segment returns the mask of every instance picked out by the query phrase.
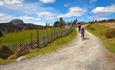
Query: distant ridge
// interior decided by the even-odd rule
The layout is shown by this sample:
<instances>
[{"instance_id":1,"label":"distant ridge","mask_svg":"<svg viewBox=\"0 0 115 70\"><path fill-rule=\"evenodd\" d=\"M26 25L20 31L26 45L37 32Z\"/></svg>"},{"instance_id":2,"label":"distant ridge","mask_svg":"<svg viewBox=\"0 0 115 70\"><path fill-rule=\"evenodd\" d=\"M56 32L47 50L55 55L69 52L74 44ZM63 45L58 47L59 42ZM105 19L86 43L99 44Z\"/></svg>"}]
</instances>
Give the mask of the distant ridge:
<instances>
[{"instance_id":1,"label":"distant ridge","mask_svg":"<svg viewBox=\"0 0 115 70\"><path fill-rule=\"evenodd\" d=\"M23 20L19 19L14 19L9 22L7 23L0 23L0 31L5 32L15 32L24 30L28 30L40 28L43 28L44 26L32 24L33 23L24 23Z\"/></svg>"}]
</instances>

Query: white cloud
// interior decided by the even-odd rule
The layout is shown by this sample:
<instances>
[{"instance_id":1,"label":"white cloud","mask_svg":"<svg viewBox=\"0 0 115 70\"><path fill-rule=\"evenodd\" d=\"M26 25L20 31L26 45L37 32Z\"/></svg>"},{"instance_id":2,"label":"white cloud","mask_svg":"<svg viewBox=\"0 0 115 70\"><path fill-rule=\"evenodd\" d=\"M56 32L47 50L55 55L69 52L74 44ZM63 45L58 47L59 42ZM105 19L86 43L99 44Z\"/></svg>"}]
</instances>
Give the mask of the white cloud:
<instances>
[{"instance_id":1,"label":"white cloud","mask_svg":"<svg viewBox=\"0 0 115 70\"><path fill-rule=\"evenodd\" d=\"M97 21L102 20L104 20L109 19L104 17L100 17L96 19Z\"/></svg>"},{"instance_id":2,"label":"white cloud","mask_svg":"<svg viewBox=\"0 0 115 70\"><path fill-rule=\"evenodd\" d=\"M13 19L14 19L16 18L10 15L8 15L1 13L0 14L0 23L3 23L11 21Z\"/></svg>"},{"instance_id":3,"label":"white cloud","mask_svg":"<svg viewBox=\"0 0 115 70\"><path fill-rule=\"evenodd\" d=\"M1 17L5 14L0 13L0 17Z\"/></svg>"},{"instance_id":4,"label":"white cloud","mask_svg":"<svg viewBox=\"0 0 115 70\"><path fill-rule=\"evenodd\" d=\"M64 4L64 7L68 7L69 5L68 4Z\"/></svg>"},{"instance_id":5,"label":"white cloud","mask_svg":"<svg viewBox=\"0 0 115 70\"><path fill-rule=\"evenodd\" d=\"M65 17L63 18L69 17L78 16L82 16L86 11L87 10L79 7L70 7L67 13L62 14L60 13L55 13L47 11L44 11L40 13L38 13L38 17L42 18L43 19L55 19L61 17Z\"/></svg>"},{"instance_id":6,"label":"white cloud","mask_svg":"<svg viewBox=\"0 0 115 70\"><path fill-rule=\"evenodd\" d=\"M39 20L37 21L41 20L41 19L37 17L25 16L16 17L19 18L17 19L28 20Z\"/></svg>"},{"instance_id":7,"label":"white cloud","mask_svg":"<svg viewBox=\"0 0 115 70\"><path fill-rule=\"evenodd\" d=\"M17 17L5 14L2 14L1 12L0 17L0 23L5 23L9 22L14 19L21 19L26 23L31 23L35 24L39 25L37 24L41 25L45 25L45 23L39 21L42 19L38 17L25 16L21 16Z\"/></svg>"},{"instance_id":8,"label":"white cloud","mask_svg":"<svg viewBox=\"0 0 115 70\"><path fill-rule=\"evenodd\" d=\"M14 4L10 6L8 4L4 4L4 7L6 7L13 10L20 11L26 13L39 12L39 8L38 10L39 7L41 11L41 8L39 6L38 8L36 4L26 4L20 3L22 4L15 4L17 5Z\"/></svg>"},{"instance_id":9,"label":"white cloud","mask_svg":"<svg viewBox=\"0 0 115 70\"><path fill-rule=\"evenodd\" d=\"M30 23L42 25L44 24L40 22L41 18L37 17L27 16L20 16L16 18L21 19L26 23Z\"/></svg>"},{"instance_id":10,"label":"white cloud","mask_svg":"<svg viewBox=\"0 0 115 70\"><path fill-rule=\"evenodd\" d=\"M16 1L9 3L7 2L8 4L6 4L6 2L4 4L3 6L13 10L15 10L18 11L22 13L22 12L26 14L30 14L30 15L37 15L37 13L40 13L44 11L55 11L55 9L53 7L42 7L42 5L38 3L31 3L32 4L22 3L23 2L23 0L20 0L21 2L18 2L19 0L16 0ZM13 4L11 6L8 5ZM4 0L4 1L7 1L7 0ZM16 3L18 3L17 5ZM9 1L9 0L8 1Z\"/></svg>"},{"instance_id":11,"label":"white cloud","mask_svg":"<svg viewBox=\"0 0 115 70\"><path fill-rule=\"evenodd\" d=\"M4 0L0 2L4 2L4 5L2 5L10 9L18 11L22 13L22 12L26 15L34 15L37 17L35 18L36 17L24 16L19 16L15 17L10 15L5 15L0 14L1 15L2 15L2 18L0 18L1 22L3 21L4 22L17 18L22 19L27 21L25 22L29 21L27 22L32 22L30 20L34 21L33 22L37 21L36 22L45 20L56 19L60 17L69 17L78 16L82 16L86 11L86 9L78 7L70 7L67 12L62 14L63 13L58 12L57 10L52 7L47 7L47 8L42 6L42 5L37 4L39 3L30 3L32 4L23 3L24 0L11 0L11 3L10 0ZM12 6L9 6L10 5Z\"/></svg>"},{"instance_id":12,"label":"white cloud","mask_svg":"<svg viewBox=\"0 0 115 70\"><path fill-rule=\"evenodd\" d=\"M26 3L22 2L25 0L0 0L0 6L5 7L9 9L17 11L26 15L31 15L29 16L20 16L15 17L11 15L3 14L5 15L1 14L0 15L1 19L0 17L0 23L5 22L9 22L11 20L17 18L25 20L24 21L32 23L33 21L33 23L46 19L52 19L56 16L54 16L55 14L51 12L57 12L59 11L55 11L57 10L52 7L44 7L44 5L40 3ZM37 17L29 17L32 16L33 16L33 15ZM39 12L39 17L38 15ZM43 18L45 19L40 19Z\"/></svg>"},{"instance_id":13,"label":"white cloud","mask_svg":"<svg viewBox=\"0 0 115 70\"><path fill-rule=\"evenodd\" d=\"M4 3L12 5L13 4L20 4L25 0L3 0L4 2Z\"/></svg>"},{"instance_id":14,"label":"white cloud","mask_svg":"<svg viewBox=\"0 0 115 70\"><path fill-rule=\"evenodd\" d=\"M90 3L94 3L98 1L99 0L89 0Z\"/></svg>"},{"instance_id":15,"label":"white cloud","mask_svg":"<svg viewBox=\"0 0 115 70\"><path fill-rule=\"evenodd\" d=\"M79 7L70 7L68 12L64 14L61 14L57 17L69 17L78 16L82 16L86 11L87 10Z\"/></svg>"},{"instance_id":16,"label":"white cloud","mask_svg":"<svg viewBox=\"0 0 115 70\"><path fill-rule=\"evenodd\" d=\"M38 17L40 17L44 19L52 19L56 18L57 14L52 13L52 12L45 11L40 13L39 12Z\"/></svg>"},{"instance_id":17,"label":"white cloud","mask_svg":"<svg viewBox=\"0 0 115 70\"><path fill-rule=\"evenodd\" d=\"M37 17L25 16L21 16L17 17L5 14L1 13L0 14L0 23L5 23L10 21L14 19L22 19L24 22L31 23L37 22L41 20L41 18Z\"/></svg>"},{"instance_id":18,"label":"white cloud","mask_svg":"<svg viewBox=\"0 0 115 70\"><path fill-rule=\"evenodd\" d=\"M0 1L0 6L3 6L3 1Z\"/></svg>"},{"instance_id":19,"label":"white cloud","mask_svg":"<svg viewBox=\"0 0 115 70\"><path fill-rule=\"evenodd\" d=\"M86 11L87 10L79 7L72 7L70 8L69 9L69 13L75 16L79 16L83 15Z\"/></svg>"},{"instance_id":20,"label":"white cloud","mask_svg":"<svg viewBox=\"0 0 115 70\"><path fill-rule=\"evenodd\" d=\"M3 3L3 6L7 6L12 7L22 6L22 4L24 0L2 0L1 3Z\"/></svg>"},{"instance_id":21,"label":"white cloud","mask_svg":"<svg viewBox=\"0 0 115 70\"><path fill-rule=\"evenodd\" d=\"M89 19L92 20L98 20L96 21L107 19L109 18L103 16L97 15L92 15L94 16L89 16Z\"/></svg>"},{"instance_id":22,"label":"white cloud","mask_svg":"<svg viewBox=\"0 0 115 70\"><path fill-rule=\"evenodd\" d=\"M10 8L16 10L23 12L27 14L31 14L42 11L42 8L38 6L35 4L22 4L24 5L14 8ZM39 9L38 10L38 8L39 8Z\"/></svg>"},{"instance_id":23,"label":"white cloud","mask_svg":"<svg viewBox=\"0 0 115 70\"><path fill-rule=\"evenodd\" d=\"M115 13L115 4L113 4L113 5L105 7L97 7L91 11L91 12L95 14L104 13Z\"/></svg>"},{"instance_id":24,"label":"white cloud","mask_svg":"<svg viewBox=\"0 0 115 70\"><path fill-rule=\"evenodd\" d=\"M47 11L46 11L39 13L38 12L38 17L42 18L43 19L55 19L61 17L65 17L63 18L78 16L76 17L81 16L86 12L86 9L85 9L78 7L70 7L68 11L66 11L68 12L63 14L59 13L55 13Z\"/></svg>"},{"instance_id":25,"label":"white cloud","mask_svg":"<svg viewBox=\"0 0 115 70\"><path fill-rule=\"evenodd\" d=\"M57 0L39 0L43 3L53 3Z\"/></svg>"}]
</instances>

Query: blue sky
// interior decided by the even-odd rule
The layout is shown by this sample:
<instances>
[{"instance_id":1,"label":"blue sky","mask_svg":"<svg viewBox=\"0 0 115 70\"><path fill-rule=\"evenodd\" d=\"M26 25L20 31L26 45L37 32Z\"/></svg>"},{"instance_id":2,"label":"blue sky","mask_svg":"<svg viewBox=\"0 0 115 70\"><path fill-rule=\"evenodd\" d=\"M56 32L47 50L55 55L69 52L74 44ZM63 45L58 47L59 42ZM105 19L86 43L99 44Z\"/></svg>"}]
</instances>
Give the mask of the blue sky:
<instances>
[{"instance_id":1,"label":"blue sky","mask_svg":"<svg viewBox=\"0 0 115 70\"><path fill-rule=\"evenodd\" d=\"M94 20L108 19L113 18L115 19L115 0L0 0L0 23L5 22L7 22L13 19L20 19L24 20L24 22L32 23L37 24L43 25L47 22L48 23L54 24L52 23L57 20L61 17L63 17L65 21L71 21L77 18L80 21L84 21L86 22Z\"/></svg>"}]
</instances>

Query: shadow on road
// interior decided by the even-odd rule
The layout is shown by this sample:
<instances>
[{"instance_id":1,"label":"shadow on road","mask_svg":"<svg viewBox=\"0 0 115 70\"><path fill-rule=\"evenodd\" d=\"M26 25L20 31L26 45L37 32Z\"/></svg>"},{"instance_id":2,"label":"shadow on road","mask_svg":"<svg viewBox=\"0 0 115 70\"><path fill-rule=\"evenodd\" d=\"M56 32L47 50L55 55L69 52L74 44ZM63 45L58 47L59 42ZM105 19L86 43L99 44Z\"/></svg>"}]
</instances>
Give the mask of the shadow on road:
<instances>
[{"instance_id":1,"label":"shadow on road","mask_svg":"<svg viewBox=\"0 0 115 70\"><path fill-rule=\"evenodd\" d=\"M89 40L89 38L84 38L84 40Z\"/></svg>"},{"instance_id":2,"label":"shadow on road","mask_svg":"<svg viewBox=\"0 0 115 70\"><path fill-rule=\"evenodd\" d=\"M89 38L83 38L82 40L84 41L85 40L89 40Z\"/></svg>"}]
</instances>

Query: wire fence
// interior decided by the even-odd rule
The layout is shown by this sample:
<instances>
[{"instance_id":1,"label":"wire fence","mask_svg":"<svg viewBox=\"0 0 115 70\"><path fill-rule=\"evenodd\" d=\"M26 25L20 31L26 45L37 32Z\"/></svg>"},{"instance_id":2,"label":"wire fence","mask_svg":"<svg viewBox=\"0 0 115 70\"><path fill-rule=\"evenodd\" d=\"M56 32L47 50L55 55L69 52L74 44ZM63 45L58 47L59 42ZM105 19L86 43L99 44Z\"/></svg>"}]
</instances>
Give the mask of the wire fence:
<instances>
[{"instance_id":1,"label":"wire fence","mask_svg":"<svg viewBox=\"0 0 115 70\"><path fill-rule=\"evenodd\" d=\"M27 53L31 50L38 49L45 47L48 47L46 46L55 40L59 38L67 35L72 32L73 28L72 30L72 27L66 28L60 28L56 27L58 28L48 28L40 30L38 28L36 31L36 37L34 37L34 35L31 31L30 34L30 39L27 41L20 42L11 44L8 44L7 47L10 47L14 53L17 52L17 57L21 56Z\"/></svg>"},{"instance_id":2,"label":"wire fence","mask_svg":"<svg viewBox=\"0 0 115 70\"><path fill-rule=\"evenodd\" d=\"M53 31L48 30L44 29L43 32L43 34L46 34L44 35L40 34L39 30L37 30L37 38L35 39L34 40L31 33L31 38L30 43L25 43L27 44L23 43L25 44L22 43L20 46L20 48L29 49L33 49L40 48L47 47L48 44L52 42L58 38L68 35L71 31L72 33L72 28L65 29L59 28L54 28Z\"/></svg>"}]
</instances>

